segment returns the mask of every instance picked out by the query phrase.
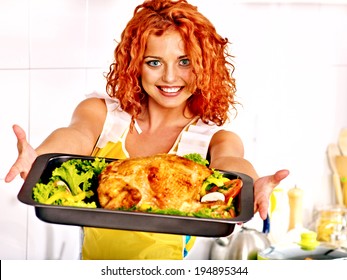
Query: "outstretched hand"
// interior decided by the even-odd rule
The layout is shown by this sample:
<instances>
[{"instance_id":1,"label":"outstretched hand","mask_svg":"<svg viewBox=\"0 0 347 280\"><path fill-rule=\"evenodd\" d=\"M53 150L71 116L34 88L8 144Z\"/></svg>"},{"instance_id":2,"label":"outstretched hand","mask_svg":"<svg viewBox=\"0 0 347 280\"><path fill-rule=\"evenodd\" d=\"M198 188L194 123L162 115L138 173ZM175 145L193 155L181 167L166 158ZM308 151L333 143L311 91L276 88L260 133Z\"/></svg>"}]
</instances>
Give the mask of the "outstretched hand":
<instances>
[{"instance_id":1,"label":"outstretched hand","mask_svg":"<svg viewBox=\"0 0 347 280\"><path fill-rule=\"evenodd\" d=\"M28 142L26 138L26 133L21 127L17 125L13 125L13 130L17 139L17 143L18 155L17 159L10 169L5 178L5 182L10 182L20 173L21 178L25 179L33 163L37 156L36 152L33 148Z\"/></svg>"},{"instance_id":2,"label":"outstretched hand","mask_svg":"<svg viewBox=\"0 0 347 280\"><path fill-rule=\"evenodd\" d=\"M289 175L289 171L287 170L280 170L275 173L275 174L263 177L260 178L255 181L254 186L254 212L259 212L260 217L264 220L266 219L268 212L268 211L270 196L274 188L284 179Z\"/></svg>"}]
</instances>

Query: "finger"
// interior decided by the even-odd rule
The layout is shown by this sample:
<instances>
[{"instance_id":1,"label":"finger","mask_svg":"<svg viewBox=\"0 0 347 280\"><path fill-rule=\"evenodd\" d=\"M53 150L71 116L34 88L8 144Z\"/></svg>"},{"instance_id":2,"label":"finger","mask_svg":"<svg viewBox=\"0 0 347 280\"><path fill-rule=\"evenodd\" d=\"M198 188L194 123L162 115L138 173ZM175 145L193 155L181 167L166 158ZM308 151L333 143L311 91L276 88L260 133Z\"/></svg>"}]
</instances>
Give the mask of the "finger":
<instances>
[{"instance_id":1,"label":"finger","mask_svg":"<svg viewBox=\"0 0 347 280\"><path fill-rule=\"evenodd\" d=\"M18 125L13 125L13 130L15 134L18 141L26 141L26 134L24 130Z\"/></svg>"},{"instance_id":2,"label":"finger","mask_svg":"<svg viewBox=\"0 0 347 280\"><path fill-rule=\"evenodd\" d=\"M269 188L267 192L265 187L260 192L256 194L255 208L255 212L258 211L261 218L264 220L267 218L269 203L269 199L273 189L284 179L289 175L289 171L284 169L278 171L273 175L269 177L270 184L267 185L270 189Z\"/></svg>"},{"instance_id":3,"label":"finger","mask_svg":"<svg viewBox=\"0 0 347 280\"><path fill-rule=\"evenodd\" d=\"M26 138L26 134L24 130L19 126L18 125L14 125L13 128L13 130L17 139L17 145L18 153L21 153L24 148L28 143Z\"/></svg>"},{"instance_id":4,"label":"finger","mask_svg":"<svg viewBox=\"0 0 347 280\"><path fill-rule=\"evenodd\" d=\"M267 218L268 213L267 209L263 208L260 208L258 211L259 214L261 219L264 220Z\"/></svg>"},{"instance_id":5,"label":"finger","mask_svg":"<svg viewBox=\"0 0 347 280\"><path fill-rule=\"evenodd\" d=\"M275 173L272 178L274 180L272 180L274 184L278 184L289 175L289 170L283 169L284 170L280 170Z\"/></svg>"},{"instance_id":6,"label":"finger","mask_svg":"<svg viewBox=\"0 0 347 280\"><path fill-rule=\"evenodd\" d=\"M25 180L28 174L28 172L22 171L24 172L20 172L20 174L21 178Z\"/></svg>"},{"instance_id":7,"label":"finger","mask_svg":"<svg viewBox=\"0 0 347 280\"><path fill-rule=\"evenodd\" d=\"M263 204L258 205L260 206L256 205L255 204L254 213L257 213L258 211L260 218L261 216L261 219L265 220L267 218L268 212L268 204L265 203L265 205Z\"/></svg>"},{"instance_id":8,"label":"finger","mask_svg":"<svg viewBox=\"0 0 347 280\"><path fill-rule=\"evenodd\" d=\"M268 213L269 203L269 198L264 192L261 196L257 197L257 198L254 205L254 213L258 212L261 218L264 220L266 219Z\"/></svg>"},{"instance_id":9,"label":"finger","mask_svg":"<svg viewBox=\"0 0 347 280\"><path fill-rule=\"evenodd\" d=\"M6 183L8 183L12 181L13 181L13 180L20 172L20 171L16 165L13 165L5 177L5 179L4 179Z\"/></svg>"}]
</instances>

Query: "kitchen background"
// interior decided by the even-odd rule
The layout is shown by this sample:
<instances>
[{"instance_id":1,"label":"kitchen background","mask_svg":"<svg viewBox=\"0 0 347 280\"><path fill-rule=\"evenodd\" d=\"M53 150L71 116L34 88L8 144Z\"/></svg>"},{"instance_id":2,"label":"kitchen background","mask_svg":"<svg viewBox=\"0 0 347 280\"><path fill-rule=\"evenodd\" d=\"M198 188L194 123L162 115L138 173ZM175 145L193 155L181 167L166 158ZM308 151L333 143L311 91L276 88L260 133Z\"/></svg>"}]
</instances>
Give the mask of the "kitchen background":
<instances>
[{"instance_id":1,"label":"kitchen background","mask_svg":"<svg viewBox=\"0 0 347 280\"><path fill-rule=\"evenodd\" d=\"M191 0L215 25L219 33L228 38L231 43L231 51L234 56L239 101L243 104L232 127L243 138L246 150L246 156L254 165L260 175L266 175L282 168L290 169L291 175L279 186L285 192L296 185L304 191L303 226L310 227L313 221L313 212L319 207L335 203L326 151L329 143L336 143L340 130L347 125L347 1L245 1L213 0ZM4 182L4 177L17 156L16 140L11 127L15 122L24 128L31 144L36 147L54 128L68 125L72 111L85 94L94 90L104 90L103 75L112 59L113 49L134 9L143 0L49 0L0 0L0 122L2 154L0 169L0 259L79 259L80 230L76 227L48 224L37 219L33 208L20 203L16 196L23 182L19 177L9 184ZM206 257L207 249L202 247L195 258ZM281 224L286 226L288 215L284 214ZM281 204L285 208L288 202L284 199Z\"/></svg>"}]
</instances>

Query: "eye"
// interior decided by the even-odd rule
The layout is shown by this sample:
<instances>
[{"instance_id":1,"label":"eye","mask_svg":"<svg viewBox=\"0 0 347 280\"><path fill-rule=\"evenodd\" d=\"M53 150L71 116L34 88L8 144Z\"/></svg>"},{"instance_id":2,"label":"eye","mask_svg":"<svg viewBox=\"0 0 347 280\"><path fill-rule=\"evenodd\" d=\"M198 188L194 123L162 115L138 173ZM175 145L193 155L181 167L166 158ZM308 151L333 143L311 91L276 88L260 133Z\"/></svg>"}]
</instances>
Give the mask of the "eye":
<instances>
[{"instance_id":1,"label":"eye","mask_svg":"<svg viewBox=\"0 0 347 280\"><path fill-rule=\"evenodd\" d=\"M152 67L157 67L161 65L161 62L158 60L149 60L151 61L146 61L146 64Z\"/></svg>"},{"instance_id":2,"label":"eye","mask_svg":"<svg viewBox=\"0 0 347 280\"><path fill-rule=\"evenodd\" d=\"M190 64L190 60L187 58L183 58L185 59L181 59L179 63L181 66L189 66Z\"/></svg>"}]
</instances>

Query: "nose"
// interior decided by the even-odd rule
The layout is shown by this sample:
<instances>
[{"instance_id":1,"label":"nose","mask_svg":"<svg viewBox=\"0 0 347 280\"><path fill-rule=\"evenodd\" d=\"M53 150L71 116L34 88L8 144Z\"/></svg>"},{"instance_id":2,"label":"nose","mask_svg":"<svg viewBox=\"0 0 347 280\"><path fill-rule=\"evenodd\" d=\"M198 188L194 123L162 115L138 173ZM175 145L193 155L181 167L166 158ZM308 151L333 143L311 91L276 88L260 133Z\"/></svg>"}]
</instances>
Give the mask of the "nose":
<instances>
[{"instance_id":1,"label":"nose","mask_svg":"<svg viewBox=\"0 0 347 280\"><path fill-rule=\"evenodd\" d=\"M176 81L177 77L177 70L175 66L173 65L166 65L164 69L163 76L162 78L164 82L171 83Z\"/></svg>"}]
</instances>

